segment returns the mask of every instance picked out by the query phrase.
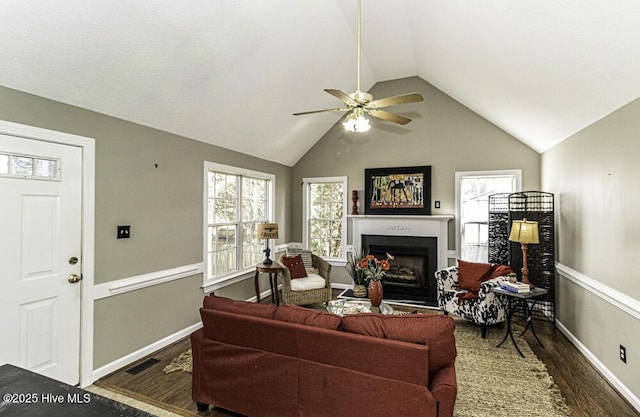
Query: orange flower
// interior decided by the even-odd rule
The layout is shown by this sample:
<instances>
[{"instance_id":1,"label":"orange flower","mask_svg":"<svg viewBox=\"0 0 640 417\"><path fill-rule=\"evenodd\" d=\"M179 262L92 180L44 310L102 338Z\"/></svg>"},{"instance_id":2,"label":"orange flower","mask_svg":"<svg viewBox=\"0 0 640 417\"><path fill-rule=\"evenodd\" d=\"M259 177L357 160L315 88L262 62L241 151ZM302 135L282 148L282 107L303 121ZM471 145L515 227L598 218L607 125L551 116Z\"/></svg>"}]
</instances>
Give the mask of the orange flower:
<instances>
[{"instance_id":1,"label":"orange flower","mask_svg":"<svg viewBox=\"0 0 640 417\"><path fill-rule=\"evenodd\" d=\"M377 260L374 255L367 255L366 258L367 260L371 260L375 261Z\"/></svg>"},{"instance_id":2,"label":"orange flower","mask_svg":"<svg viewBox=\"0 0 640 417\"><path fill-rule=\"evenodd\" d=\"M386 260L382 260L381 262L380 260L382 270L387 271L389 268L389 262Z\"/></svg>"},{"instance_id":3,"label":"orange flower","mask_svg":"<svg viewBox=\"0 0 640 417\"><path fill-rule=\"evenodd\" d=\"M362 258L360 261L360 266L362 269L366 269L368 266L368 262L367 258Z\"/></svg>"}]
</instances>

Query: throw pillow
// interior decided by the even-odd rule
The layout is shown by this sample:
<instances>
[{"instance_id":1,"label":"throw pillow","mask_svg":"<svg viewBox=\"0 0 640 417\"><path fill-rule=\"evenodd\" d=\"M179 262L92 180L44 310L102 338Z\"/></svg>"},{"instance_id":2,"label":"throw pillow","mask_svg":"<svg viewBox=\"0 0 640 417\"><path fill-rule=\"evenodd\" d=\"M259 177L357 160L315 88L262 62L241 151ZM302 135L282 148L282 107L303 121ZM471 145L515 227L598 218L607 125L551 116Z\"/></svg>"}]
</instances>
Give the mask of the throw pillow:
<instances>
[{"instance_id":1,"label":"throw pillow","mask_svg":"<svg viewBox=\"0 0 640 417\"><path fill-rule=\"evenodd\" d=\"M458 288L470 291L479 291L481 283L487 280L491 270L491 264L487 263L477 263L458 260L458 279L459 277Z\"/></svg>"},{"instance_id":2,"label":"throw pillow","mask_svg":"<svg viewBox=\"0 0 640 417\"><path fill-rule=\"evenodd\" d=\"M308 276L307 275L302 258L299 254L294 256L286 256L282 258L282 262L289 270L292 279L304 278Z\"/></svg>"},{"instance_id":3,"label":"throw pillow","mask_svg":"<svg viewBox=\"0 0 640 417\"><path fill-rule=\"evenodd\" d=\"M312 255L311 251L303 249L295 248L288 248L287 251L287 256L294 256L299 254L301 256L304 263L305 268L311 268L313 267L312 260Z\"/></svg>"}]
</instances>

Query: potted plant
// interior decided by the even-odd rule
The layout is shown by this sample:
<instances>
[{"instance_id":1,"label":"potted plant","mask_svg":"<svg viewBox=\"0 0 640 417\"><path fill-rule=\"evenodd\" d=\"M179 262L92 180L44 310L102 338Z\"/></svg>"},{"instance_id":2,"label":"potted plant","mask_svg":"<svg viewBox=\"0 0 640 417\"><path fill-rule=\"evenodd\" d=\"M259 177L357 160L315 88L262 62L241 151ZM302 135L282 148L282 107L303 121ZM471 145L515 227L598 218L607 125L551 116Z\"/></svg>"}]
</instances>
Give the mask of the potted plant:
<instances>
[{"instance_id":1,"label":"potted plant","mask_svg":"<svg viewBox=\"0 0 640 417\"><path fill-rule=\"evenodd\" d=\"M354 283L353 292L355 297L366 297L366 289L367 279L365 271L361 266L361 261L366 258L365 253L361 250L358 252L354 251L349 253L347 259L346 268Z\"/></svg>"}]
</instances>

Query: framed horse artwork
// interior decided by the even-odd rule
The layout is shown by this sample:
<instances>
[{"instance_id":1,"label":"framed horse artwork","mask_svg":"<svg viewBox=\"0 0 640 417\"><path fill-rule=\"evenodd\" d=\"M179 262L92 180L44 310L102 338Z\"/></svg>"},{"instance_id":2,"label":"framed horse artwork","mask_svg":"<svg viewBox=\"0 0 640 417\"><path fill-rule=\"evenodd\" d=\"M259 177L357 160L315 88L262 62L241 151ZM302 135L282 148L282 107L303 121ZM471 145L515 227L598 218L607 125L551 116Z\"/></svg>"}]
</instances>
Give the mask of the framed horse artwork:
<instances>
[{"instance_id":1,"label":"framed horse artwork","mask_svg":"<svg viewBox=\"0 0 640 417\"><path fill-rule=\"evenodd\" d=\"M365 169L365 214L406 215L429 215L431 206L431 166L416 166L412 167L382 168Z\"/></svg>"}]
</instances>

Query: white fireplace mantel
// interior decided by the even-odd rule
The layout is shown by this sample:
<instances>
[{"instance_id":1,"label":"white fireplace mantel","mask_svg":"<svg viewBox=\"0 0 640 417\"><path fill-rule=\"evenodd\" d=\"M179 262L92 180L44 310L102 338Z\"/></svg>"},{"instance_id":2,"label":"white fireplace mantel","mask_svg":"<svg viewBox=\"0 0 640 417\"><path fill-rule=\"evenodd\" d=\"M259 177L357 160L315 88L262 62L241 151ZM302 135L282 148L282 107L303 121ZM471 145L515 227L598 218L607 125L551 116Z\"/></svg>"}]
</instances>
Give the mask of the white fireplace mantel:
<instances>
[{"instance_id":1,"label":"white fireplace mantel","mask_svg":"<svg viewBox=\"0 0 640 417\"><path fill-rule=\"evenodd\" d=\"M437 237L437 263L438 269L446 268L448 264L448 222L455 217L451 215L407 216L395 215L352 215L347 217L350 223L352 243L356 248L360 246L362 235L406 236L427 237Z\"/></svg>"}]
</instances>

